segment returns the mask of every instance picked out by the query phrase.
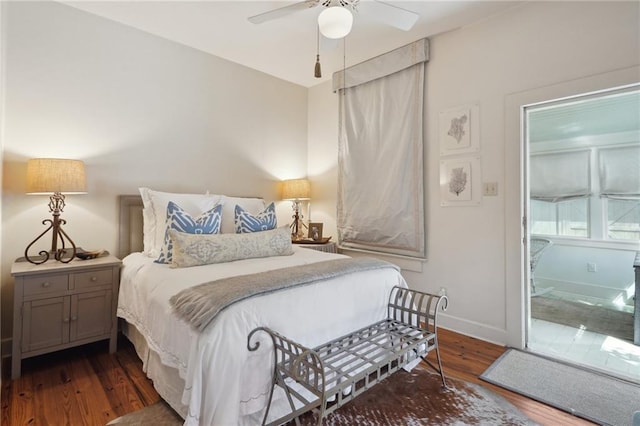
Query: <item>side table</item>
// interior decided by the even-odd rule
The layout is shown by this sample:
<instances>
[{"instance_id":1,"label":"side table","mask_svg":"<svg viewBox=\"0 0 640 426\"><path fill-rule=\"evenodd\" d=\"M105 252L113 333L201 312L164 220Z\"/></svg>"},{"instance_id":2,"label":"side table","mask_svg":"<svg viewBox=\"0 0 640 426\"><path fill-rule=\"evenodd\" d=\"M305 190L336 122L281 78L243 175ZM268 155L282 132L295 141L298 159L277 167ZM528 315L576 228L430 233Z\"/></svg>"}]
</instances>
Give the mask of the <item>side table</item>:
<instances>
[{"instance_id":1,"label":"side table","mask_svg":"<svg viewBox=\"0 0 640 426\"><path fill-rule=\"evenodd\" d=\"M75 259L69 263L51 261L38 265L25 262L13 262L11 273L15 280L14 295L12 366L12 380L20 377L22 359L109 338L109 353L115 352L117 343L117 318L116 313L119 284L120 259L110 255L89 260Z\"/></svg>"},{"instance_id":2,"label":"side table","mask_svg":"<svg viewBox=\"0 0 640 426\"><path fill-rule=\"evenodd\" d=\"M336 242L330 242L314 244L306 243L297 243L294 241L293 243L301 247L314 250L319 251L330 253L338 253L337 246Z\"/></svg>"}]
</instances>

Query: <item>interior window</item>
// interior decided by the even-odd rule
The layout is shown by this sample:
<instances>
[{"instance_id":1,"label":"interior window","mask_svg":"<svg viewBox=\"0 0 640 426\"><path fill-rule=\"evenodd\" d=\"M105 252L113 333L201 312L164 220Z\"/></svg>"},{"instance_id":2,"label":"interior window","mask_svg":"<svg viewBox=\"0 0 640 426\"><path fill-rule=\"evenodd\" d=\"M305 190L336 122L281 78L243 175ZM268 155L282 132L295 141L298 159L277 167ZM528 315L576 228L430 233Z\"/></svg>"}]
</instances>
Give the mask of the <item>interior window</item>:
<instances>
[{"instance_id":1,"label":"interior window","mask_svg":"<svg viewBox=\"0 0 640 426\"><path fill-rule=\"evenodd\" d=\"M589 219L588 199L583 198L557 202L548 202L535 200L531 200L531 234L553 236L566 236L584 238L588 238L590 234L588 217Z\"/></svg>"},{"instance_id":2,"label":"interior window","mask_svg":"<svg viewBox=\"0 0 640 426\"><path fill-rule=\"evenodd\" d=\"M607 230L608 238L614 240L631 240L640 241L640 200L625 200L609 199L607 202Z\"/></svg>"},{"instance_id":3,"label":"interior window","mask_svg":"<svg viewBox=\"0 0 640 426\"><path fill-rule=\"evenodd\" d=\"M603 95L598 93L570 100L560 100L529 108L526 112L530 154L528 166L529 178L529 214L530 232L535 235L622 243L640 241L640 90L635 86L630 90L625 88Z\"/></svg>"}]
</instances>

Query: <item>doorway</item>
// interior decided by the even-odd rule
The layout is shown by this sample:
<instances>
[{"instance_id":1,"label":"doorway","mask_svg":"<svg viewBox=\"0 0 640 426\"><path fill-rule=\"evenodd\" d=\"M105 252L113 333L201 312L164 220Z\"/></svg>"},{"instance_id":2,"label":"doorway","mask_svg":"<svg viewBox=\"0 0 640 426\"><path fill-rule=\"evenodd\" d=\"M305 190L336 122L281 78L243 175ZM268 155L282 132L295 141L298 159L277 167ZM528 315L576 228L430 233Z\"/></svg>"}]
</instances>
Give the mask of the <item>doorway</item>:
<instances>
[{"instance_id":1,"label":"doorway","mask_svg":"<svg viewBox=\"0 0 640 426\"><path fill-rule=\"evenodd\" d=\"M640 85L555 100L545 101L524 107L525 198L526 240L529 256L528 287L525 292L526 321L525 344L532 351L586 366L640 382L640 346L634 343L634 307L635 279L633 263L640 246Z\"/></svg>"}]
</instances>

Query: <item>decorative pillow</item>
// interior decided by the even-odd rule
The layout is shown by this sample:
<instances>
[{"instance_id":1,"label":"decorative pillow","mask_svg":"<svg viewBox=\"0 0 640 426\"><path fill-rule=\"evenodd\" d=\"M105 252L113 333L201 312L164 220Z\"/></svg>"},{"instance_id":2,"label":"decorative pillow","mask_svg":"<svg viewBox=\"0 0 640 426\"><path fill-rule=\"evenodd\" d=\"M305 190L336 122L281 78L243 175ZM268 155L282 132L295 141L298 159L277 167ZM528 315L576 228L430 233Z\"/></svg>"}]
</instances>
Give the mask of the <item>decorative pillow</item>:
<instances>
[{"instance_id":1,"label":"decorative pillow","mask_svg":"<svg viewBox=\"0 0 640 426\"><path fill-rule=\"evenodd\" d=\"M277 220L275 212L275 206L272 202L265 210L254 216L247 211L242 207L238 205L235 206L235 225L236 233L249 233L270 230L277 228Z\"/></svg>"},{"instance_id":2,"label":"decorative pillow","mask_svg":"<svg viewBox=\"0 0 640 426\"><path fill-rule=\"evenodd\" d=\"M168 202L172 201L193 216L197 216L204 212L213 208L218 204L223 204L223 196L219 195L180 193L172 193L156 191L143 187L138 188L143 201L144 253L151 257L158 258L163 245L166 231L166 217Z\"/></svg>"},{"instance_id":3,"label":"decorative pillow","mask_svg":"<svg viewBox=\"0 0 640 426\"><path fill-rule=\"evenodd\" d=\"M173 241L168 231L171 229L190 234L216 234L220 232L222 205L218 204L212 209L195 218L185 211L179 206L170 200L167 207L167 216L164 243L156 263L171 263L173 255Z\"/></svg>"},{"instance_id":4,"label":"decorative pillow","mask_svg":"<svg viewBox=\"0 0 640 426\"><path fill-rule=\"evenodd\" d=\"M222 234L200 235L189 234L170 229L169 233L173 243L173 254L172 267L188 267L253 258L290 255L293 253L289 227L282 227L276 229L262 232L242 234Z\"/></svg>"},{"instance_id":5,"label":"decorative pillow","mask_svg":"<svg viewBox=\"0 0 640 426\"><path fill-rule=\"evenodd\" d=\"M265 201L261 198L233 197L225 196L223 194L222 198L223 208L221 233L236 233L235 222L235 206L238 205L250 212L262 212L265 208Z\"/></svg>"}]
</instances>

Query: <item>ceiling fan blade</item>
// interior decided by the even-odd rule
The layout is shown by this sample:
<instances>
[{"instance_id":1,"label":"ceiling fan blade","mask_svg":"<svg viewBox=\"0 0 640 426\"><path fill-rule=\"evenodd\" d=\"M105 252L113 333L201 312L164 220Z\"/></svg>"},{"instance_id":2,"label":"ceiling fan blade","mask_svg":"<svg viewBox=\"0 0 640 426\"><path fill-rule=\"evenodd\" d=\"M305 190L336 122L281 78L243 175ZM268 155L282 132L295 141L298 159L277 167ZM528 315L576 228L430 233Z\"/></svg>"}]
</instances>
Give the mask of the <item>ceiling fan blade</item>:
<instances>
[{"instance_id":1,"label":"ceiling fan blade","mask_svg":"<svg viewBox=\"0 0 640 426\"><path fill-rule=\"evenodd\" d=\"M320 0L305 0L300 2L289 5L269 11L253 16L249 17L248 20L254 24L258 24L285 16L298 11L307 9L315 7L318 5Z\"/></svg>"},{"instance_id":2,"label":"ceiling fan blade","mask_svg":"<svg viewBox=\"0 0 640 426\"><path fill-rule=\"evenodd\" d=\"M360 3L361 5L365 3L368 10L372 18L378 21L405 31L409 31L417 21L419 17L419 14L382 1L375 0L373 1Z\"/></svg>"}]
</instances>

